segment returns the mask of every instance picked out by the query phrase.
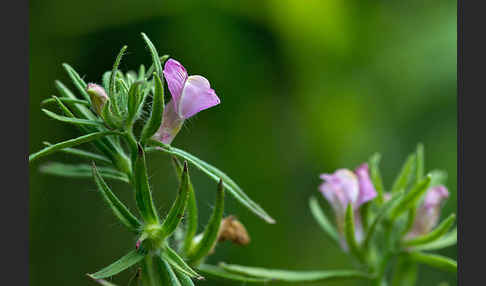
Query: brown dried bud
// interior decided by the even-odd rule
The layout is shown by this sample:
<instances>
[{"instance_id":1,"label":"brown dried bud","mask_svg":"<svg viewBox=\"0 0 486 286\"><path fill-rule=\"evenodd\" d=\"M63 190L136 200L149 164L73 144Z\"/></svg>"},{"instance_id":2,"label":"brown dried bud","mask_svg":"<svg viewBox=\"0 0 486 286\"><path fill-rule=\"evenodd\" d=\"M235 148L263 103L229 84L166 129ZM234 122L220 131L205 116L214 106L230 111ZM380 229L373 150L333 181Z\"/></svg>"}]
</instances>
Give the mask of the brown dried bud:
<instances>
[{"instance_id":1,"label":"brown dried bud","mask_svg":"<svg viewBox=\"0 0 486 286\"><path fill-rule=\"evenodd\" d=\"M231 216L224 218L221 222L220 230L219 232L218 241L221 242L227 240L229 240L236 244L242 245L246 245L250 242L250 238L243 224L237 220L235 216Z\"/></svg>"}]
</instances>

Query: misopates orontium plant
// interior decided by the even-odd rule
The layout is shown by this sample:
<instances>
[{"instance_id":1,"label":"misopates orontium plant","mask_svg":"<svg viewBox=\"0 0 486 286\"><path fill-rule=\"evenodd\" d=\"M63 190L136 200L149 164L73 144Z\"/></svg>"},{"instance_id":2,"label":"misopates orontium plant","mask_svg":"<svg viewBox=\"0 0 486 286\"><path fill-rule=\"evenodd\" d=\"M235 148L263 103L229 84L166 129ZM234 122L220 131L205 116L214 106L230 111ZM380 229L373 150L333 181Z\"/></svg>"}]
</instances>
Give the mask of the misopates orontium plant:
<instances>
[{"instance_id":1,"label":"misopates orontium plant","mask_svg":"<svg viewBox=\"0 0 486 286\"><path fill-rule=\"evenodd\" d=\"M457 228L451 231L455 220L455 214L451 214L439 224L441 205L450 194L445 186L446 173L435 169L424 176L424 145L419 144L416 151L408 157L390 189L386 193L379 170L380 154L374 154L368 162L361 165L354 171L343 169L336 170L333 174L321 174L320 178L325 181L318 187L320 192L330 205L334 214L335 224L331 223L315 197L311 198L309 204L311 212L319 225L335 243L335 245L351 256L356 263L357 271L295 271L273 270L235 265L221 264L222 268L228 272L260 278L280 279L286 281L313 281L325 279L331 276L335 278L354 278L368 280L372 285L383 286L387 285L398 286L416 285L419 264L424 264L448 272L457 273L457 263L453 259L430 252L455 245L457 241Z\"/></svg>"},{"instance_id":2,"label":"misopates orontium plant","mask_svg":"<svg viewBox=\"0 0 486 286\"><path fill-rule=\"evenodd\" d=\"M70 177L93 177L101 196L120 222L136 236L136 242L131 251L112 264L88 276L105 285L114 285L104 279L133 266L140 265L136 270L138 282L146 286L161 285L193 285L192 279L202 279L204 275L249 282L267 280L229 273L217 266L204 264L205 258L212 253L216 243L227 239L240 244L247 244L249 239L243 225L232 217L223 219L224 199L225 190L251 211L269 223L275 222L261 207L249 198L235 182L220 170L192 155L170 145L186 119L203 110L219 104L220 100L206 78L197 75L189 76L181 64L167 55L160 57L152 42L142 33L143 38L151 54L153 62L148 70L141 64L138 73L131 71L123 74L118 68L126 47L122 48L116 59L112 70L103 74L101 85L85 82L74 69L67 64L63 65L81 97L77 97L70 89L57 80L56 86L61 96L54 96L42 103L56 103L62 115L42 108L44 113L53 119L73 125L83 134L79 137L54 144L46 143L47 147L29 156L30 162L55 152L63 152L89 160L92 164L71 165L60 163L49 163L41 166L41 171L51 174ZM146 162L146 153L168 153L172 158L180 183L177 197L164 219L160 217L153 201ZM209 221L202 232L198 234L198 216L195 193L188 171L188 162L218 182L215 205ZM136 206L140 217L135 216L116 195L105 181L106 179L123 181L133 187ZM164 78L172 98L166 105L164 95ZM83 143L91 144L91 150L76 148Z\"/></svg>"}]
</instances>

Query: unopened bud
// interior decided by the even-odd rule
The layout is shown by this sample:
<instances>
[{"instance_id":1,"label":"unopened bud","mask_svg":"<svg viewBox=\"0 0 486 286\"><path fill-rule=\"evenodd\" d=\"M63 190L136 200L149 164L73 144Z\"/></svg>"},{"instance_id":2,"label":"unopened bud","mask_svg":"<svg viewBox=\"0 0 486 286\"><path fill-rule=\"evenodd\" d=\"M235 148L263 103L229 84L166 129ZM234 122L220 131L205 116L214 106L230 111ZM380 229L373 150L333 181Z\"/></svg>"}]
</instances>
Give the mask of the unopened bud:
<instances>
[{"instance_id":1,"label":"unopened bud","mask_svg":"<svg viewBox=\"0 0 486 286\"><path fill-rule=\"evenodd\" d=\"M250 238L243 224L237 220L233 215L223 219L221 223L218 239L219 243L226 240L229 240L236 244L242 245L246 245L250 242Z\"/></svg>"},{"instance_id":2,"label":"unopened bud","mask_svg":"<svg viewBox=\"0 0 486 286\"><path fill-rule=\"evenodd\" d=\"M104 89L104 88L99 85L93 83L89 83L87 86L87 93L89 94L91 101L92 106L98 115L101 115L102 113L103 108L105 104L109 99Z\"/></svg>"}]
</instances>

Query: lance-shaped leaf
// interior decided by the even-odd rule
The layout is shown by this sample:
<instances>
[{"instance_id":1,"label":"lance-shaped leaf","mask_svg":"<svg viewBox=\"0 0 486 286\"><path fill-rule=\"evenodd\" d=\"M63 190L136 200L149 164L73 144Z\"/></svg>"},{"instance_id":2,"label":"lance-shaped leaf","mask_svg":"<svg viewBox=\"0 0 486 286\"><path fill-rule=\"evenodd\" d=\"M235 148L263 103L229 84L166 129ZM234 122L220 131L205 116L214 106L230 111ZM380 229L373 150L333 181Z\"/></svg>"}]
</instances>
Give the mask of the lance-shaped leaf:
<instances>
[{"instance_id":1,"label":"lance-shaped leaf","mask_svg":"<svg viewBox=\"0 0 486 286\"><path fill-rule=\"evenodd\" d=\"M398 216L412 207L417 203L420 198L427 190L430 184L431 177L428 175L424 178L417 184L407 193L403 197L392 210L390 215L392 220L395 220Z\"/></svg>"},{"instance_id":2,"label":"lance-shaped leaf","mask_svg":"<svg viewBox=\"0 0 486 286\"><path fill-rule=\"evenodd\" d=\"M225 187L232 196L236 199L243 205L255 214L269 223L275 223L275 220L266 213L259 205L249 198L237 184L228 176L224 173L213 166L186 152L182 150L165 144L161 142L155 140L151 140L150 143L161 148L156 149L156 150L175 155L184 159L195 166L209 176L209 177L218 182L222 179Z\"/></svg>"},{"instance_id":3,"label":"lance-shaped leaf","mask_svg":"<svg viewBox=\"0 0 486 286\"><path fill-rule=\"evenodd\" d=\"M422 179L424 175L424 171L425 165L424 160L424 147L422 143L420 143L417 145L416 156L416 182L419 183Z\"/></svg>"},{"instance_id":4,"label":"lance-shaped leaf","mask_svg":"<svg viewBox=\"0 0 486 286\"><path fill-rule=\"evenodd\" d=\"M340 245L339 238L339 236L335 228L330 222L324 212L319 205L318 201L315 197L311 197L309 201L309 206L312 214L319 225L332 239L338 246Z\"/></svg>"},{"instance_id":5,"label":"lance-shaped leaf","mask_svg":"<svg viewBox=\"0 0 486 286\"><path fill-rule=\"evenodd\" d=\"M180 282L181 286L194 286L194 284L191 278L187 275L181 272L176 272L176 275Z\"/></svg>"},{"instance_id":6,"label":"lance-shaped leaf","mask_svg":"<svg viewBox=\"0 0 486 286\"><path fill-rule=\"evenodd\" d=\"M91 152L85 150L74 148L66 148L59 150L62 152L72 155L78 156L86 159L98 161L106 164L110 164L112 163L110 159L102 155ZM43 144L47 146L50 146L54 144L44 141Z\"/></svg>"},{"instance_id":7,"label":"lance-shaped leaf","mask_svg":"<svg viewBox=\"0 0 486 286\"><path fill-rule=\"evenodd\" d=\"M379 168L379 164L381 159L381 155L378 153L376 153L370 157L369 162L370 174L371 180L375 189L377 192L377 200L380 204L383 203L384 199L383 198L384 188L381 175Z\"/></svg>"},{"instance_id":8,"label":"lance-shaped leaf","mask_svg":"<svg viewBox=\"0 0 486 286\"><path fill-rule=\"evenodd\" d=\"M450 258L439 255L434 254L430 254L419 252L410 252L409 257L414 261L423 264L445 271L457 273L457 262Z\"/></svg>"},{"instance_id":9,"label":"lance-shaped leaf","mask_svg":"<svg viewBox=\"0 0 486 286\"><path fill-rule=\"evenodd\" d=\"M189 259L191 263L197 265L203 258L207 256L214 247L217 241L224 209L224 189L222 180L220 180L217 190L216 202L210 219L204 230L202 238L199 241L189 253Z\"/></svg>"},{"instance_id":10,"label":"lance-shaped leaf","mask_svg":"<svg viewBox=\"0 0 486 286\"><path fill-rule=\"evenodd\" d=\"M189 185L190 179L188 171L187 162L184 162L183 172L182 172L181 176L179 189L177 197L172 206L169 212L162 225L162 229L161 234L163 238L170 236L175 230L180 223L183 217L187 203L189 195Z\"/></svg>"},{"instance_id":11,"label":"lance-shaped leaf","mask_svg":"<svg viewBox=\"0 0 486 286\"><path fill-rule=\"evenodd\" d=\"M354 213L353 209L351 204L348 204L346 211L345 220L345 224L344 229L347 246L352 254L361 261L363 260L363 254L359 246L355 236Z\"/></svg>"},{"instance_id":12,"label":"lance-shaped leaf","mask_svg":"<svg viewBox=\"0 0 486 286\"><path fill-rule=\"evenodd\" d=\"M74 105L77 104L81 104L86 106L90 106L90 102L89 102L85 100L75 99L67 97L58 97L58 98L61 102ZM41 102L41 105L44 105L50 103L54 103L57 101L53 98L48 98L50 99L46 99Z\"/></svg>"},{"instance_id":13,"label":"lance-shaped leaf","mask_svg":"<svg viewBox=\"0 0 486 286\"><path fill-rule=\"evenodd\" d=\"M134 177L136 193L135 191L136 204L142 216L146 223L151 224L158 224L159 220L158 215L153 202L152 196L148 179L145 156L142 146L138 145L138 154L137 158L135 162Z\"/></svg>"},{"instance_id":14,"label":"lance-shaped leaf","mask_svg":"<svg viewBox=\"0 0 486 286\"><path fill-rule=\"evenodd\" d=\"M86 164L76 164L76 165L55 162L51 163L48 163L40 167L40 171L47 174L66 177L77 178L88 178L92 177L92 169L90 165ZM103 178L117 180L122 181L128 183L129 181L127 175L117 170L110 167L99 167L98 170L100 174Z\"/></svg>"},{"instance_id":15,"label":"lance-shaped leaf","mask_svg":"<svg viewBox=\"0 0 486 286\"><path fill-rule=\"evenodd\" d=\"M141 33L142 37L146 44L149 49L152 56L153 64L155 66L155 70L159 78L162 77L162 65L161 65L158 53L155 47L145 33ZM149 70L151 73L150 69Z\"/></svg>"},{"instance_id":16,"label":"lance-shaped leaf","mask_svg":"<svg viewBox=\"0 0 486 286\"><path fill-rule=\"evenodd\" d=\"M101 138L108 135L120 135L120 132L106 131L101 131L85 135L72 139L57 143L44 148L36 153L29 155L29 163L41 157L51 154L64 148L72 147Z\"/></svg>"},{"instance_id":17,"label":"lance-shaped leaf","mask_svg":"<svg viewBox=\"0 0 486 286\"><path fill-rule=\"evenodd\" d=\"M336 270L314 271L294 271L260 268L221 263L219 265L225 270L235 273L260 278L264 278L289 282L313 282L333 280L356 279L370 279L373 277L368 274L363 272L351 270Z\"/></svg>"},{"instance_id":18,"label":"lance-shaped leaf","mask_svg":"<svg viewBox=\"0 0 486 286\"><path fill-rule=\"evenodd\" d=\"M100 285L105 286L119 286L115 284L110 282L103 279L96 279L92 278L89 274L87 276L91 278L92 280Z\"/></svg>"},{"instance_id":19,"label":"lance-shaped leaf","mask_svg":"<svg viewBox=\"0 0 486 286\"><path fill-rule=\"evenodd\" d=\"M110 99L115 104L113 104L115 112L115 114L120 115L118 98L115 94L115 79L117 74L118 68L125 51L126 51L127 47L126 45L122 47L115 60L112 71L110 75L109 88L109 93L108 95Z\"/></svg>"},{"instance_id":20,"label":"lance-shaped leaf","mask_svg":"<svg viewBox=\"0 0 486 286\"><path fill-rule=\"evenodd\" d=\"M186 256L190 248L191 248L192 242L197 231L198 223L198 215L197 204L194 189L191 181L189 179L189 196L186 208L185 223L186 228L185 233L183 245L183 251ZM177 177L182 178L183 166L177 158L177 157L173 156L173 165L176 172Z\"/></svg>"},{"instance_id":21,"label":"lance-shaped leaf","mask_svg":"<svg viewBox=\"0 0 486 286\"><path fill-rule=\"evenodd\" d=\"M452 214L446 219L438 226L433 230L428 233L413 238L405 241L404 242L403 244L408 247L421 245L432 242L440 238L445 234L447 233L447 232L454 223L455 219L455 214Z\"/></svg>"},{"instance_id":22,"label":"lance-shaped leaf","mask_svg":"<svg viewBox=\"0 0 486 286\"><path fill-rule=\"evenodd\" d=\"M86 106L82 104L74 104L73 109L74 111L78 117L82 116L85 119L96 119L96 117L94 113ZM55 82L55 86L58 91L61 95L63 97L69 98L73 100L79 100L72 92L69 88L68 88L61 82L57 80ZM89 102L91 101L85 100Z\"/></svg>"},{"instance_id":23,"label":"lance-shaped leaf","mask_svg":"<svg viewBox=\"0 0 486 286\"><path fill-rule=\"evenodd\" d=\"M377 227L381 221L385 218L388 212L402 197L404 192L402 191L400 192L392 195L391 199L384 204L382 206L379 210L378 213L373 220L366 234L363 244L363 249L367 249L373 237L376 232Z\"/></svg>"},{"instance_id":24,"label":"lance-shaped leaf","mask_svg":"<svg viewBox=\"0 0 486 286\"><path fill-rule=\"evenodd\" d=\"M135 81L130 87L130 89L128 93L128 121L131 122L137 118L139 114L143 104L143 99L142 95L141 86L145 83L142 81Z\"/></svg>"},{"instance_id":25,"label":"lance-shaped leaf","mask_svg":"<svg viewBox=\"0 0 486 286\"><path fill-rule=\"evenodd\" d=\"M394 182L391 191L392 194L401 190L405 190L413 174L413 171L415 167L416 154L412 154L408 156L408 157L401 169L401 170Z\"/></svg>"},{"instance_id":26,"label":"lance-shaped leaf","mask_svg":"<svg viewBox=\"0 0 486 286\"><path fill-rule=\"evenodd\" d=\"M149 79L152 74L153 74L155 67L153 63L152 63L148 70L147 69L146 75L146 79ZM163 66L165 62L165 61L171 56L166 54L160 57L160 61L161 67Z\"/></svg>"},{"instance_id":27,"label":"lance-shaped leaf","mask_svg":"<svg viewBox=\"0 0 486 286\"><path fill-rule=\"evenodd\" d=\"M97 272L92 274L88 274L91 278L96 279L100 279L110 277L117 274L139 262L145 257L145 254L136 250L133 250L115 262Z\"/></svg>"},{"instance_id":28,"label":"lance-shaped leaf","mask_svg":"<svg viewBox=\"0 0 486 286\"><path fill-rule=\"evenodd\" d=\"M68 117L60 115L59 115L46 109L41 109L46 115L54 119L59 121L76 125L101 126L100 127L104 124L100 121L83 119Z\"/></svg>"},{"instance_id":29,"label":"lance-shaped leaf","mask_svg":"<svg viewBox=\"0 0 486 286\"><path fill-rule=\"evenodd\" d=\"M116 196L109 187L103 179L101 175L98 171L96 166L93 161L92 168L93 176L96 184L104 200L110 208L121 223L134 232L138 232L142 225L138 220L120 200Z\"/></svg>"},{"instance_id":30,"label":"lance-shaped leaf","mask_svg":"<svg viewBox=\"0 0 486 286\"><path fill-rule=\"evenodd\" d=\"M205 278L201 276L186 263L183 258L180 257L173 249L168 246L166 246L162 252L161 250L160 256L165 260L177 271L184 273L189 276L193 278L200 280Z\"/></svg>"},{"instance_id":31,"label":"lance-shaped leaf","mask_svg":"<svg viewBox=\"0 0 486 286\"><path fill-rule=\"evenodd\" d=\"M160 76L154 74L155 92L154 90L152 105L151 113L149 118L145 124L142 131L141 136L141 142L144 142L155 134L159 128L162 123L162 119L164 111L164 93L163 84L161 80Z\"/></svg>"},{"instance_id":32,"label":"lance-shaped leaf","mask_svg":"<svg viewBox=\"0 0 486 286\"><path fill-rule=\"evenodd\" d=\"M457 243L457 228L455 228L455 229L441 237L440 239L424 244L414 247L414 250L428 251L441 249L447 247L454 245Z\"/></svg>"},{"instance_id":33,"label":"lance-shaped leaf","mask_svg":"<svg viewBox=\"0 0 486 286\"><path fill-rule=\"evenodd\" d=\"M202 264L198 266L199 273L200 272L206 276L218 279L230 280L247 283L263 283L267 282L271 280L270 278L258 278L250 276L235 273L227 271L221 267L207 264Z\"/></svg>"},{"instance_id":34,"label":"lance-shaped leaf","mask_svg":"<svg viewBox=\"0 0 486 286\"><path fill-rule=\"evenodd\" d=\"M169 263L160 257L156 257L155 260L156 267L157 271L160 281L161 285L182 286L179 280Z\"/></svg>"},{"instance_id":35,"label":"lance-shaped leaf","mask_svg":"<svg viewBox=\"0 0 486 286\"><path fill-rule=\"evenodd\" d=\"M66 71L73 82L73 83L78 90L84 98L84 99L89 101L90 99L89 95L86 90L87 85L86 83L72 67L66 63L63 63L62 65Z\"/></svg>"},{"instance_id":36,"label":"lance-shaped leaf","mask_svg":"<svg viewBox=\"0 0 486 286\"><path fill-rule=\"evenodd\" d=\"M154 270L153 260L154 260L151 255L146 255L144 259L143 258L142 269L142 275L141 277L142 285L147 286L158 286L160 285L159 281L156 280L156 274Z\"/></svg>"}]
</instances>

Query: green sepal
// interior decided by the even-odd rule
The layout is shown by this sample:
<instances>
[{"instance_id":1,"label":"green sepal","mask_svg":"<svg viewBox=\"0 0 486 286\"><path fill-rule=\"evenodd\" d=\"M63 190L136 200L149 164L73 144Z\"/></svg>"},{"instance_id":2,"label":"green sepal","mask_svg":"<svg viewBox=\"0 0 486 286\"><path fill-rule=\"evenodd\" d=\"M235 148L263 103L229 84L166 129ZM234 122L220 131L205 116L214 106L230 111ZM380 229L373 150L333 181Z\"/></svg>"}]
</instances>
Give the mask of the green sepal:
<instances>
[{"instance_id":1,"label":"green sepal","mask_svg":"<svg viewBox=\"0 0 486 286\"><path fill-rule=\"evenodd\" d=\"M210 219L206 226L201 239L197 243L190 251L188 257L191 264L196 265L200 263L200 261L208 255L214 247L217 241L222 218L223 218L224 206L224 188L222 180L220 180L217 190L216 202Z\"/></svg>"},{"instance_id":2,"label":"green sepal","mask_svg":"<svg viewBox=\"0 0 486 286\"><path fill-rule=\"evenodd\" d=\"M142 108L143 103L143 99L140 88L144 83L143 81L135 81L130 87L130 89L128 93L128 117L127 121L131 124L134 120L136 120Z\"/></svg>"},{"instance_id":3,"label":"green sepal","mask_svg":"<svg viewBox=\"0 0 486 286\"><path fill-rule=\"evenodd\" d=\"M161 126L163 117L164 109L164 93L163 84L159 76L154 76L155 92L154 90L153 99L151 113L149 118L145 124L142 130L141 137L141 142L145 142L145 141L153 136Z\"/></svg>"},{"instance_id":4,"label":"green sepal","mask_svg":"<svg viewBox=\"0 0 486 286\"><path fill-rule=\"evenodd\" d=\"M198 224L198 214L196 198L193 186L191 181L189 179L189 196L186 208L185 220L185 232L182 250L185 255L187 255L189 250L192 246L192 242L197 232ZM173 165L176 172L177 177L180 179L182 175L183 170L183 166L178 159L174 156L172 156Z\"/></svg>"},{"instance_id":5,"label":"green sepal","mask_svg":"<svg viewBox=\"0 0 486 286\"><path fill-rule=\"evenodd\" d=\"M169 263L160 257L156 257L155 260L156 267L157 271L160 281L160 285L175 286L182 286L178 278Z\"/></svg>"},{"instance_id":6,"label":"green sepal","mask_svg":"<svg viewBox=\"0 0 486 286\"><path fill-rule=\"evenodd\" d=\"M429 173L431 176L430 188L431 187L437 186L439 185L443 185L446 183L448 175L447 176L447 172L440 170L433 170Z\"/></svg>"},{"instance_id":7,"label":"green sepal","mask_svg":"<svg viewBox=\"0 0 486 286\"><path fill-rule=\"evenodd\" d=\"M177 197L172 206L167 216L162 224L161 235L164 238L170 236L175 230L180 223L184 215L185 210L187 203L189 195L189 187L190 177L188 171L187 162L184 163L183 171L181 175L179 189Z\"/></svg>"},{"instance_id":8,"label":"green sepal","mask_svg":"<svg viewBox=\"0 0 486 286\"><path fill-rule=\"evenodd\" d=\"M454 223L455 219L455 214L451 214L438 226L430 232L423 235L412 238L403 242L404 246L409 247L417 246L432 242L437 240L447 233Z\"/></svg>"},{"instance_id":9,"label":"green sepal","mask_svg":"<svg viewBox=\"0 0 486 286\"><path fill-rule=\"evenodd\" d=\"M336 244L336 245L340 246L340 239L338 234L335 228L331 223L320 206L319 205L317 198L313 197L311 197L309 201L309 207L314 218L322 229L325 231Z\"/></svg>"},{"instance_id":10,"label":"green sepal","mask_svg":"<svg viewBox=\"0 0 486 286\"><path fill-rule=\"evenodd\" d=\"M97 272L92 274L88 274L91 278L96 279L100 279L110 277L115 275L121 272L139 262L145 257L145 253L136 250L132 250L124 256L119 259L113 263Z\"/></svg>"},{"instance_id":11,"label":"green sepal","mask_svg":"<svg viewBox=\"0 0 486 286\"><path fill-rule=\"evenodd\" d=\"M101 175L98 171L96 166L93 161L92 166L93 178L104 200L113 212L123 225L127 227L130 231L136 232L140 231L142 225L139 221L129 210L116 196L109 187L103 179Z\"/></svg>"},{"instance_id":12,"label":"green sepal","mask_svg":"<svg viewBox=\"0 0 486 286\"><path fill-rule=\"evenodd\" d=\"M454 245L457 243L457 228L455 228L455 229L444 235L440 238L434 241L425 244L419 245L414 247L414 250L428 251L441 249L447 247Z\"/></svg>"},{"instance_id":13,"label":"green sepal","mask_svg":"<svg viewBox=\"0 0 486 286\"><path fill-rule=\"evenodd\" d=\"M168 246L164 246L166 247L160 252L160 256L165 260L177 271L184 273L192 278L197 278L195 279L201 280L205 278L201 276L186 263L183 258L178 255L173 249Z\"/></svg>"},{"instance_id":14,"label":"green sepal","mask_svg":"<svg viewBox=\"0 0 486 286\"><path fill-rule=\"evenodd\" d=\"M399 174L395 180L392 186L391 193L395 193L401 190L405 190L413 174L413 171L415 167L416 155L414 154L410 154L407 158L401 169L400 173Z\"/></svg>"},{"instance_id":15,"label":"green sepal","mask_svg":"<svg viewBox=\"0 0 486 286\"><path fill-rule=\"evenodd\" d=\"M145 77L147 81L153 73L154 71L154 66L153 62L147 71ZM163 66L166 61L170 56L166 54L166 55L161 56L160 59L161 66Z\"/></svg>"},{"instance_id":16,"label":"green sepal","mask_svg":"<svg viewBox=\"0 0 486 286\"><path fill-rule=\"evenodd\" d=\"M356 279L372 279L372 276L364 272L352 270L335 270L313 271L294 271L260 268L237 265L221 263L218 265L225 270L230 272L258 278L264 278L281 281L290 282L313 282L333 280Z\"/></svg>"},{"instance_id":17,"label":"green sepal","mask_svg":"<svg viewBox=\"0 0 486 286\"><path fill-rule=\"evenodd\" d=\"M110 99L113 103L114 111L117 116L121 115L119 108L119 103L117 95L116 97L115 84L115 80L120 62L128 46L124 45L118 54L115 60L110 77L108 95Z\"/></svg>"},{"instance_id":18,"label":"green sepal","mask_svg":"<svg viewBox=\"0 0 486 286\"><path fill-rule=\"evenodd\" d=\"M385 202L378 211L377 215L375 217L369 227L362 245L363 249L367 249L376 232L377 228L377 227L383 219L387 216L388 212L402 197L404 193L403 191L393 194L389 201Z\"/></svg>"},{"instance_id":19,"label":"green sepal","mask_svg":"<svg viewBox=\"0 0 486 286\"><path fill-rule=\"evenodd\" d=\"M200 264L197 269L206 276L213 278L236 281L240 282L249 283L263 283L273 280L268 278L258 278L250 276L233 273L226 270L220 267L212 265L206 264Z\"/></svg>"},{"instance_id":20,"label":"green sepal","mask_svg":"<svg viewBox=\"0 0 486 286\"><path fill-rule=\"evenodd\" d=\"M120 135L120 132L106 131L101 131L85 135L72 139L57 143L44 148L36 153L29 155L29 163L39 158L50 154L60 150L64 148L77 146L82 144L88 142L101 138L108 135Z\"/></svg>"},{"instance_id":21,"label":"green sepal","mask_svg":"<svg viewBox=\"0 0 486 286\"><path fill-rule=\"evenodd\" d=\"M398 216L412 207L418 202L421 197L427 190L430 184L431 177L432 176L428 175L424 178L409 191L403 197L399 202L392 210L390 216L393 222Z\"/></svg>"},{"instance_id":22,"label":"green sepal","mask_svg":"<svg viewBox=\"0 0 486 286\"><path fill-rule=\"evenodd\" d=\"M431 254L420 252L412 252L408 255L412 260L418 263L424 264L441 270L450 272L457 273L457 262L450 258L435 254Z\"/></svg>"},{"instance_id":23,"label":"green sepal","mask_svg":"<svg viewBox=\"0 0 486 286\"><path fill-rule=\"evenodd\" d=\"M146 224L158 224L159 220L157 212L153 201L149 183L148 179L145 156L142 146L138 145L138 154L135 162L134 171L135 193L136 203L139 210Z\"/></svg>"},{"instance_id":24,"label":"green sepal","mask_svg":"<svg viewBox=\"0 0 486 286\"><path fill-rule=\"evenodd\" d=\"M222 179L225 187L233 197L255 214L267 222L272 224L276 221L266 213L259 205L249 198L237 184L228 176L224 173L213 166L186 152L182 150L165 144L155 140L151 140L150 144L160 147L155 150L171 154L185 159L202 171L212 179L218 182Z\"/></svg>"},{"instance_id":25,"label":"green sepal","mask_svg":"<svg viewBox=\"0 0 486 286\"><path fill-rule=\"evenodd\" d=\"M137 80L142 81L144 81L145 77L146 70L144 65L142 63L139 68L138 75L138 76Z\"/></svg>"},{"instance_id":26,"label":"green sepal","mask_svg":"<svg viewBox=\"0 0 486 286\"><path fill-rule=\"evenodd\" d=\"M39 168L40 172L47 174L65 177L78 178L92 178L92 167L87 164L67 164L56 162L52 162L43 165ZM103 178L110 179L118 180L127 183L130 181L126 174L119 171L111 167L99 167L98 170L100 174Z\"/></svg>"},{"instance_id":27,"label":"green sepal","mask_svg":"<svg viewBox=\"0 0 486 286\"><path fill-rule=\"evenodd\" d=\"M384 193L384 188L382 179L381 174L379 168L379 164L381 159L381 155L379 153L375 153L370 157L369 161L370 177L374 187L377 193L376 201L381 205L384 201L383 197Z\"/></svg>"},{"instance_id":28,"label":"green sepal","mask_svg":"<svg viewBox=\"0 0 486 286\"><path fill-rule=\"evenodd\" d=\"M59 115L46 109L41 109L46 115L54 119L59 121L76 125L100 126L104 124L100 121L75 118Z\"/></svg>"},{"instance_id":29,"label":"green sepal","mask_svg":"<svg viewBox=\"0 0 486 286\"><path fill-rule=\"evenodd\" d=\"M356 239L355 234L354 215L354 211L351 204L348 204L347 208L346 209L345 219L344 232L346 240L347 245L351 253L352 254L361 261L363 260L363 253L360 248Z\"/></svg>"}]
</instances>

